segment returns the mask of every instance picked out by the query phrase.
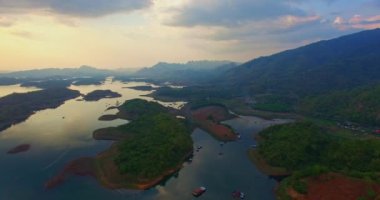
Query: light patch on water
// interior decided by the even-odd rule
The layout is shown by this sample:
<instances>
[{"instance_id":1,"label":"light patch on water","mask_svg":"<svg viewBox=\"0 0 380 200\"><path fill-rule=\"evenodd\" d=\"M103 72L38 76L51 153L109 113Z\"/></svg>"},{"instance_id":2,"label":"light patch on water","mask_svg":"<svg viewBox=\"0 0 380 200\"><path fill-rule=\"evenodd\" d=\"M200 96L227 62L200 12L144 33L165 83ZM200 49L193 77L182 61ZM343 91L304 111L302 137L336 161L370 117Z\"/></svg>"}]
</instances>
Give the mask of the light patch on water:
<instances>
[{"instance_id":1,"label":"light patch on water","mask_svg":"<svg viewBox=\"0 0 380 200\"><path fill-rule=\"evenodd\" d=\"M41 90L41 89L34 87L21 87L21 85L19 84L15 85L5 86L0 86L0 97L3 97L13 93L25 93L35 91Z\"/></svg>"}]
</instances>

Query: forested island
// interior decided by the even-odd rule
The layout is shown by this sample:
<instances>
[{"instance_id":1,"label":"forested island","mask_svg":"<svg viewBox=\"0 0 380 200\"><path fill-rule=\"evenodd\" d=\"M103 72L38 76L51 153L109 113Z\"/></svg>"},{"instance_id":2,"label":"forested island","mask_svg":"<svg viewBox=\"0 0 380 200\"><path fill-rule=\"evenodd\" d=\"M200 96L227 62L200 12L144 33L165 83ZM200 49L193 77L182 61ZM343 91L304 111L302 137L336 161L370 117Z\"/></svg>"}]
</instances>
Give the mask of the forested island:
<instances>
[{"instance_id":1,"label":"forested island","mask_svg":"<svg viewBox=\"0 0 380 200\"><path fill-rule=\"evenodd\" d=\"M85 101L97 101L104 98L117 98L122 96L119 93L111 91L112 90L96 90L89 93L83 97Z\"/></svg>"},{"instance_id":2,"label":"forested island","mask_svg":"<svg viewBox=\"0 0 380 200\"><path fill-rule=\"evenodd\" d=\"M137 99L126 101L119 109L123 117L133 121L129 123L115 128L108 128L99 130L94 132L94 138L102 139L104 138L111 139L116 141L111 148L101 153L94 158L81 158L68 164L61 173L46 183L46 188L51 188L62 182L69 176L73 174L86 175L90 175L96 178L103 186L113 189L121 188L140 189L147 189L157 184L166 177L179 170L186 159L191 156L193 149L192 140L190 136L191 132L191 128L187 125L185 120L179 119L169 113L166 108L157 103Z\"/></svg>"},{"instance_id":3,"label":"forested island","mask_svg":"<svg viewBox=\"0 0 380 200\"><path fill-rule=\"evenodd\" d=\"M61 105L67 100L75 98L81 95L78 91L72 90L65 88L56 88L54 89L49 89L37 91L26 93L14 93L4 97L0 98L0 130L4 130L16 123L20 123L28 118L37 111L49 108L55 108Z\"/></svg>"}]
</instances>

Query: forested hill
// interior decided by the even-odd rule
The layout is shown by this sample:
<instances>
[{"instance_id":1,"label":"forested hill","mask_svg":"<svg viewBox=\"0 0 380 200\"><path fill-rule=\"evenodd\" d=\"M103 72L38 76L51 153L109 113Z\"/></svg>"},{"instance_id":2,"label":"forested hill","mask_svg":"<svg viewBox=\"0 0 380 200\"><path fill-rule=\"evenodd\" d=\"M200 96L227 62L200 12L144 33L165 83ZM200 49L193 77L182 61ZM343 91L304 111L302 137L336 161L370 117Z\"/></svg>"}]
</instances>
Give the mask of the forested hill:
<instances>
[{"instance_id":1,"label":"forested hill","mask_svg":"<svg viewBox=\"0 0 380 200\"><path fill-rule=\"evenodd\" d=\"M380 81L380 29L374 29L353 34L330 40L322 41L295 49L286 51L270 56L255 59L230 70L222 76L223 82L228 84L233 87L241 87L246 89L252 93L295 93L299 95L315 94L325 92L332 90L349 89L359 86L369 85Z\"/></svg>"}]
</instances>

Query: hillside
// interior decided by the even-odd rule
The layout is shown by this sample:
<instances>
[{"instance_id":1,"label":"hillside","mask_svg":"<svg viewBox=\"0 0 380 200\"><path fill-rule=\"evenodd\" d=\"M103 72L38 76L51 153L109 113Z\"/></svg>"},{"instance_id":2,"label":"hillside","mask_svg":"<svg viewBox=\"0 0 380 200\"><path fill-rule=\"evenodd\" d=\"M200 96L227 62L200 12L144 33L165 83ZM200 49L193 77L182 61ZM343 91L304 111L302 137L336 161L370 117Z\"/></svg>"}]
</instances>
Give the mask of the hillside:
<instances>
[{"instance_id":1,"label":"hillside","mask_svg":"<svg viewBox=\"0 0 380 200\"><path fill-rule=\"evenodd\" d=\"M315 117L331 119L341 121L350 121L368 125L379 125L380 107L374 102L380 102L377 88L380 84L380 29L374 29L330 40L317 42L303 47L278 53L271 56L258 58L228 70L216 78L201 86L183 88L185 89L161 88L153 96L164 99L179 99L204 101L205 99L221 103L233 100L240 101L241 106L245 106L244 110L252 109L276 112L295 112Z\"/></svg>"},{"instance_id":2,"label":"hillside","mask_svg":"<svg viewBox=\"0 0 380 200\"><path fill-rule=\"evenodd\" d=\"M308 97L303 99L297 109L299 112L316 117L321 118L326 118L341 121L351 121L369 125L380 125L380 84L375 87L362 87L351 90L337 91L329 93L325 95L320 95Z\"/></svg>"},{"instance_id":3,"label":"hillside","mask_svg":"<svg viewBox=\"0 0 380 200\"><path fill-rule=\"evenodd\" d=\"M259 93L294 93L298 95L305 95L321 93L333 90L349 89L360 86L378 83L380 79L380 29L375 29L341 37L334 39L315 43L299 48L278 53L271 56L258 58L248 62L228 71L223 77L224 82L233 87L245 88L250 94Z\"/></svg>"}]
</instances>

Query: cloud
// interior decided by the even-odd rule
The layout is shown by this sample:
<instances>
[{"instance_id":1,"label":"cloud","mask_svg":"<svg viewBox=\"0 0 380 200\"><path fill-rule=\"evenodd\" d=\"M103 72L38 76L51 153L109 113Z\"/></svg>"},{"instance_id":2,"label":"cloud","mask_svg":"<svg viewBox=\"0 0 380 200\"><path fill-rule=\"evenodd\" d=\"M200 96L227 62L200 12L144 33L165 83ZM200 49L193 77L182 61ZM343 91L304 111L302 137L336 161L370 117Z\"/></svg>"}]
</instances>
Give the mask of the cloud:
<instances>
[{"instance_id":1,"label":"cloud","mask_svg":"<svg viewBox=\"0 0 380 200\"><path fill-rule=\"evenodd\" d=\"M203 0L202 3L195 1L190 1L178 8L172 10L173 14L171 18L166 21L166 25L177 26L183 26L187 27L196 26L225 26L229 27L234 26L238 26L251 21L258 20L272 19L281 16L288 15L301 16L306 15L304 11L291 5L292 0L277 1L279 0Z\"/></svg>"},{"instance_id":2,"label":"cloud","mask_svg":"<svg viewBox=\"0 0 380 200\"><path fill-rule=\"evenodd\" d=\"M321 17L317 15L307 16L302 17L290 15L288 15L280 18L280 20L279 20L282 25L288 27L293 27L302 25L316 22L321 20Z\"/></svg>"},{"instance_id":3,"label":"cloud","mask_svg":"<svg viewBox=\"0 0 380 200\"><path fill-rule=\"evenodd\" d=\"M136 10L142 9L148 7L152 4L152 0L0 0L0 12L5 13L20 13L37 12L39 11L73 16L80 17L96 17L103 16L115 13L124 12L130 12Z\"/></svg>"},{"instance_id":4,"label":"cloud","mask_svg":"<svg viewBox=\"0 0 380 200\"><path fill-rule=\"evenodd\" d=\"M31 32L27 31L17 30L18 31L14 31L10 32L12 35L26 39L36 39L36 36Z\"/></svg>"},{"instance_id":5,"label":"cloud","mask_svg":"<svg viewBox=\"0 0 380 200\"><path fill-rule=\"evenodd\" d=\"M0 17L0 27L9 27L13 25L14 23L14 21L8 19L3 17Z\"/></svg>"},{"instance_id":6,"label":"cloud","mask_svg":"<svg viewBox=\"0 0 380 200\"><path fill-rule=\"evenodd\" d=\"M380 28L380 15L371 16L367 17L364 17L360 15L355 15L348 19L344 19L343 17L338 16L334 21L333 25L337 28L341 30L354 29L371 29Z\"/></svg>"}]
</instances>

